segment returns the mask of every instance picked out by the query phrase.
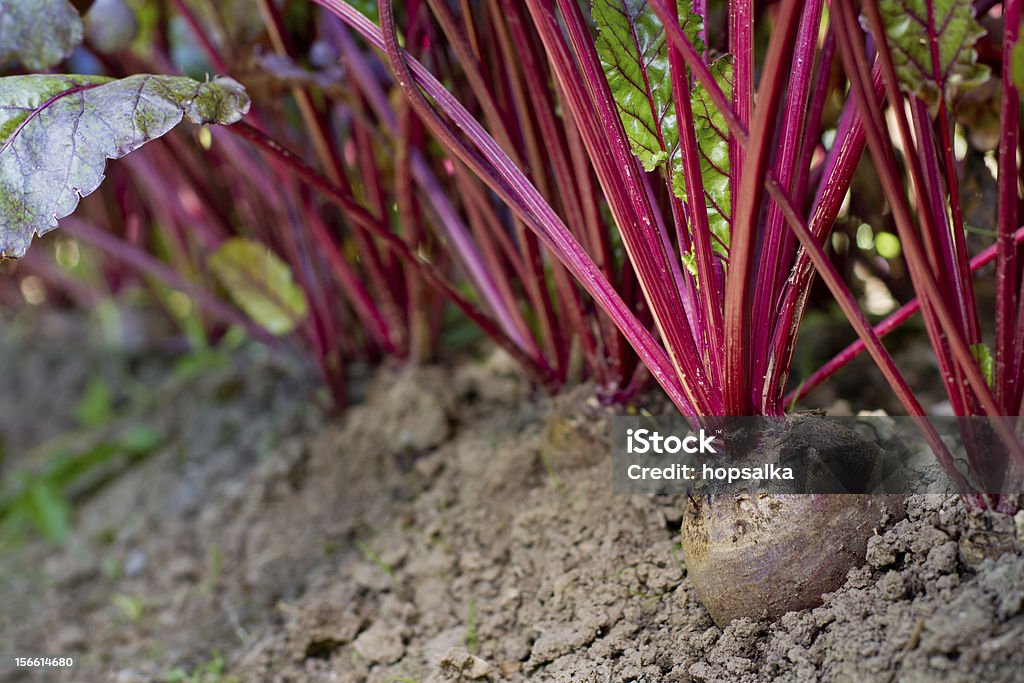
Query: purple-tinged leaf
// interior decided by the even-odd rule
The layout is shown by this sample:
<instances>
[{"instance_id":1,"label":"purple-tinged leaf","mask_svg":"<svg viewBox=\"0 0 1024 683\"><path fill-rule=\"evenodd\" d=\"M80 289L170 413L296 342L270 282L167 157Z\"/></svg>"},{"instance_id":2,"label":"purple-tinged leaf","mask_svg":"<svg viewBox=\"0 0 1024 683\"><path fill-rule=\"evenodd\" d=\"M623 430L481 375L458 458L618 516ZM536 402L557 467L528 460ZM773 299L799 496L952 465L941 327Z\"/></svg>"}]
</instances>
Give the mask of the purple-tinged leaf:
<instances>
[{"instance_id":1,"label":"purple-tinged leaf","mask_svg":"<svg viewBox=\"0 0 1024 683\"><path fill-rule=\"evenodd\" d=\"M138 75L119 80L93 76L35 75L0 78L0 257L22 257L34 236L44 234L57 226L57 221L71 214L81 198L95 191L103 180L106 160L120 158L174 128L184 117L195 124L230 124L238 121L249 110L249 99L241 85L227 78L201 83L182 77Z\"/></svg>"}]
</instances>

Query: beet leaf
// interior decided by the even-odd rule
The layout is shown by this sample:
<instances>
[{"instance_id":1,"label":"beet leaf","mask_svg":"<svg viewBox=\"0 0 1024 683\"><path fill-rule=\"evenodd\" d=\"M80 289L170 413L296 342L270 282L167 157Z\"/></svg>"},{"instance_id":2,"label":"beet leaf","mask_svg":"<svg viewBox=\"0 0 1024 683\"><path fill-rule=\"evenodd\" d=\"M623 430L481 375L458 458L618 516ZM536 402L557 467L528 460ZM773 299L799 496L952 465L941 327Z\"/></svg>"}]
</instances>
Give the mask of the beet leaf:
<instances>
[{"instance_id":1,"label":"beet leaf","mask_svg":"<svg viewBox=\"0 0 1024 683\"><path fill-rule=\"evenodd\" d=\"M665 34L660 20L645 0L594 0L591 11L598 29L596 47L606 77L633 151L648 172L668 161L678 148L678 128L672 101L672 87ZM701 18L687 11L681 24L690 41L699 41Z\"/></svg>"},{"instance_id":2,"label":"beet leaf","mask_svg":"<svg viewBox=\"0 0 1024 683\"><path fill-rule=\"evenodd\" d=\"M209 258L208 265L229 294L232 300L256 322L273 334L280 336L290 333L308 315L308 304L304 292L295 282L290 267L264 245L256 241L243 238L231 238L222 244Z\"/></svg>"},{"instance_id":3,"label":"beet leaf","mask_svg":"<svg viewBox=\"0 0 1024 683\"><path fill-rule=\"evenodd\" d=\"M95 191L103 179L106 160L120 158L169 131L184 118L196 124L230 124L238 121L249 109L249 98L239 83L227 78L202 83L181 77L138 75L118 80L95 76L31 75L0 78L0 256L21 258L35 235L42 235L56 227L58 219L71 215L81 198Z\"/></svg>"},{"instance_id":4,"label":"beet leaf","mask_svg":"<svg viewBox=\"0 0 1024 683\"><path fill-rule=\"evenodd\" d=\"M973 1L967 0L882 0L878 4L901 87L925 102L934 110L943 94L948 99L961 92L984 83L989 78L989 67L979 63L975 43L986 32L975 19Z\"/></svg>"}]
</instances>

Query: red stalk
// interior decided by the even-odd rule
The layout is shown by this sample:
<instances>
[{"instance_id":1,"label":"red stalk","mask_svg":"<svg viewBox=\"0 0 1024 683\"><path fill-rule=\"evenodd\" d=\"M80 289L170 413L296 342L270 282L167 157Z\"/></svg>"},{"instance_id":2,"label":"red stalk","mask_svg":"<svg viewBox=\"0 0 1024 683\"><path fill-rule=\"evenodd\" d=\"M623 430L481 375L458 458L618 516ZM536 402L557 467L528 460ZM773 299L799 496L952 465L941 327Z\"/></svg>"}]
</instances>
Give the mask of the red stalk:
<instances>
[{"instance_id":1,"label":"red stalk","mask_svg":"<svg viewBox=\"0 0 1024 683\"><path fill-rule=\"evenodd\" d=\"M1004 4L1004 32L1002 46L1003 66L1002 81L1001 120L998 167L997 252L996 279L996 329L994 382L997 400L1006 415L1011 415L1020 402L1021 350L1014 348L1015 336L1015 314L1020 315L1016 303L1017 252L1012 233L1018 222L1018 195L1019 171L1017 163L1017 154L1019 131L1019 93L1013 82L1011 71L1012 51L1018 39L1021 20L1021 0L1007 0Z\"/></svg>"},{"instance_id":2,"label":"red stalk","mask_svg":"<svg viewBox=\"0 0 1024 683\"><path fill-rule=\"evenodd\" d=\"M929 259L918 240L889 145L878 111L871 108L867 71L867 60L862 47L854 37L862 34L847 2L837 2L832 6L841 25L837 31L840 52L863 118L869 146L882 184L891 205L912 278L921 298L926 316L933 315L948 343L953 358L977 397L985 414L991 417L998 416L1000 412L968 345L936 283L927 271ZM1024 453L1015 437L1002 420L993 419L991 425L1017 462L1024 462ZM940 346L942 337L938 332L930 332L934 347ZM877 28L881 25L877 14L869 19ZM955 377L946 377L947 384L955 381ZM956 387L950 387L951 398Z\"/></svg>"},{"instance_id":3,"label":"red stalk","mask_svg":"<svg viewBox=\"0 0 1024 683\"><path fill-rule=\"evenodd\" d=\"M512 286L514 281L527 282L532 276L525 263L523 256L510 239L508 231L495 213L486 189L479 186L461 163L454 162L456 186L461 194L471 229L480 245L485 264L494 277L495 287L505 301L510 314L524 338L530 341L532 354L540 353L529 327L520 310ZM502 266L503 257L510 264L515 280L508 277L507 269ZM554 359L549 352L547 358Z\"/></svg>"},{"instance_id":4,"label":"red stalk","mask_svg":"<svg viewBox=\"0 0 1024 683\"><path fill-rule=\"evenodd\" d=\"M497 0L487 0L490 13L520 125L520 130L530 161L530 170L544 196L550 201L559 201L569 226L576 226L574 233L583 242L590 254L601 254L606 243L598 236L604 232L598 223L597 212L585 212L578 185L589 185L589 167L579 179L574 177L566 141L567 130L557 122L547 76L540 74L540 60L535 58L534 49L542 49L532 37L525 35L521 25L513 19L521 36L514 45L510 40L509 31ZM616 382L608 375L607 358L597 352L595 336L584 316L576 289L559 267L555 272L557 289L562 294L561 307L571 313L570 320L599 383L603 385ZM550 185L544 157L550 160L557 192ZM602 325L601 330L608 334L607 325ZM618 334L612 329L611 337Z\"/></svg>"},{"instance_id":5,"label":"red stalk","mask_svg":"<svg viewBox=\"0 0 1024 683\"><path fill-rule=\"evenodd\" d=\"M374 339L380 342L385 349L396 351L401 345L400 339L402 326L400 318L393 309L389 316L372 300L349 264L340 253L338 246L325 225L320 223L311 226L313 237L332 270L331 274L338 283L349 300L356 315ZM233 166L241 171L247 180L259 189L259 197L273 204L274 213L288 215L291 210L286 199L294 196L293 190L285 194L282 186L292 189L287 170L279 165L280 174L269 178L263 172L267 167L255 162L252 151L238 145L237 140L230 136L217 134L217 145L222 145L233 159ZM282 239L288 228L277 225L271 225L272 234L264 239ZM382 305L387 306L390 299L385 298ZM299 268L301 263L295 262L292 267ZM396 320L398 328L391 328ZM314 289L319 289L315 284L311 284ZM274 181L274 177L284 179Z\"/></svg>"},{"instance_id":6,"label":"red stalk","mask_svg":"<svg viewBox=\"0 0 1024 683\"><path fill-rule=\"evenodd\" d=\"M746 148L747 158L741 172L738 194L734 195L735 217L732 236L728 278L726 282L724 307L726 410L728 415L745 415L752 410L750 372L750 330L752 282L758 238L757 225L768 167L778 102L782 94L783 70L794 48L793 41L799 17L799 3L794 0L784 0L777 25L770 40L762 75L762 88L754 111L749 143Z\"/></svg>"},{"instance_id":7,"label":"red stalk","mask_svg":"<svg viewBox=\"0 0 1024 683\"><path fill-rule=\"evenodd\" d=\"M329 180L337 185L351 187L336 146L324 118L318 110L308 90L301 87L293 87L292 95L300 112L307 133L312 142L317 156ZM393 286L395 278L389 276L377 245L364 234L358 231L354 236L359 249L361 260L374 290L381 303L381 309L389 319L389 326L395 331L401 330L404 326L399 313L400 309ZM274 3L269 0L258 0L260 12L275 52L284 56L290 55L283 21ZM376 173L367 173L364 166L362 174L369 187L366 199L371 206L377 197L372 184L376 178ZM364 146L359 158L364 163L369 161L363 134L357 124L353 123L356 145L362 142ZM378 216L385 215L378 201L376 207Z\"/></svg>"},{"instance_id":8,"label":"red stalk","mask_svg":"<svg viewBox=\"0 0 1024 683\"><path fill-rule=\"evenodd\" d=\"M732 103L739 124L745 129L749 129L754 105L754 0L728 0L728 28L729 52L734 58L734 81ZM733 136L730 140L730 197L738 198L746 153L746 145ZM735 199L732 204L734 215L736 211Z\"/></svg>"},{"instance_id":9,"label":"red stalk","mask_svg":"<svg viewBox=\"0 0 1024 683\"><path fill-rule=\"evenodd\" d=\"M926 419L924 410L856 302L855 298L846 286L837 270L813 234L802 220L778 183L773 179L768 182L769 191L782 210L787 222L801 243L848 320L854 328L898 398L910 416L915 418L915 423L950 477L961 491L970 490L970 485L958 471L951 455L932 423Z\"/></svg>"},{"instance_id":10,"label":"red stalk","mask_svg":"<svg viewBox=\"0 0 1024 683\"><path fill-rule=\"evenodd\" d=\"M399 228L403 238L413 249L419 249L424 245L425 233L423 222L423 213L415 195L410 160L410 150L419 136L415 135L418 123L406 104L398 112L398 131L394 174L395 200L399 221ZM408 322L409 350L411 360L416 363L425 362L433 356L435 338L431 334L429 317L430 301L425 288L418 278L406 277L406 311Z\"/></svg>"},{"instance_id":11,"label":"red stalk","mask_svg":"<svg viewBox=\"0 0 1024 683\"><path fill-rule=\"evenodd\" d=\"M792 197L803 197L796 192L802 173L798 165L802 143L809 132L805 128L807 101L811 85L822 4L817 0L812 0L804 5L797 34L790 81L784 106L785 115L780 128L781 141L774 163L775 173L781 186L787 189ZM757 269L758 276L755 284L753 329L772 331L788 269L795 256L795 240L783 224L784 219L775 203L768 203L763 242ZM762 412L769 413L774 407L776 396L767 390L771 383L768 365L773 349L773 334L763 335L763 344L754 349L753 374L754 405Z\"/></svg>"},{"instance_id":12,"label":"red stalk","mask_svg":"<svg viewBox=\"0 0 1024 683\"><path fill-rule=\"evenodd\" d=\"M904 228L913 235L915 247L919 233L926 260L912 261L908 254L908 266L914 281L926 280L936 293L937 302L923 296L924 320L933 341L942 339L942 315L931 308L941 306L946 313L944 303L948 296L958 302L957 315L962 309L963 294L960 290L950 232L947 226L945 207L940 195L938 169L931 143L931 130L918 131L919 137L923 138L921 148L915 146L904 107L904 102L887 40L880 40L876 44L878 59L883 72L886 92L906 155L905 160L915 193L921 224L920 233L914 232L905 196L900 188L901 208L906 211ZM960 374L965 359L978 370L970 352L958 359L947 344L940 342L933 345L941 372L946 382L954 412L959 415L975 414L976 410L969 389ZM862 109L862 115L869 119L869 146L872 129L877 134L876 145L871 151L877 165L885 164L891 189L900 186L895 179L895 164L880 113L872 110L870 118ZM876 3L868 0L863 7L875 36L885 36L884 27ZM965 328L965 321L960 315L948 319L959 339ZM852 19L847 18L849 30L855 30L857 35L862 35ZM857 68L862 71L867 57L858 62ZM859 58L861 48L858 44L854 53ZM920 154L914 154L914 149L920 149Z\"/></svg>"},{"instance_id":13,"label":"red stalk","mask_svg":"<svg viewBox=\"0 0 1024 683\"><path fill-rule=\"evenodd\" d=\"M813 390L862 353L865 349L864 342L859 340L851 343L826 363L801 382L799 386L783 398L783 405L792 405L806 397ZM873 328L880 340L895 330L920 310L921 303L919 299L915 298L904 304ZM998 243L987 248L971 259L969 266L971 271L975 272L997 258ZM1010 245L1018 245L1024 242L1024 227L1021 227L1011 234Z\"/></svg>"},{"instance_id":14,"label":"red stalk","mask_svg":"<svg viewBox=\"0 0 1024 683\"><path fill-rule=\"evenodd\" d=\"M809 227L817 237L820 244L824 244L837 216L861 158L865 144L864 130L853 101L848 99L840 119L835 142L822 164L818 187L810 212ZM772 351L767 368L768 378L763 397L773 411L778 412L787 404L779 403L791 365L798 333L802 320L815 271L805 251L801 249L796 253L796 260L790 272L779 309L781 314L773 332ZM804 176L799 182L800 190L792 196L803 197L809 174L809 168L800 168ZM881 74L876 71L874 78L875 98L882 98ZM820 96L822 107L824 103L824 90ZM830 37L834 49L834 36L830 33ZM806 147L812 147L808 138Z\"/></svg>"},{"instance_id":15,"label":"red stalk","mask_svg":"<svg viewBox=\"0 0 1024 683\"><path fill-rule=\"evenodd\" d=\"M351 220L353 225L380 240L383 246L393 253L443 296L450 301L487 335L519 362L531 379L539 385L550 388L556 384L550 369L542 360L528 355L488 317L479 311L432 265L421 258L398 236L369 213L343 188L332 183L279 144L248 124L241 122L226 129L254 144L273 158L286 165L298 176L316 188L341 208L347 218Z\"/></svg>"},{"instance_id":16,"label":"red stalk","mask_svg":"<svg viewBox=\"0 0 1024 683\"><path fill-rule=\"evenodd\" d=\"M688 196L690 223L692 232L698 280L705 292L699 297L703 310L705 339L700 340L705 347L710 358L710 374L717 383L723 382L722 371L724 363L724 345L722 337L723 321L722 303L723 293L717 275L708 216L705 206L705 191L699 163L699 150L694 129L692 123L694 119L691 102L689 77L679 51L674 45L669 45L670 70L673 81L674 103L679 134L680 153L683 164L683 174ZM678 13L673 22L678 24Z\"/></svg>"},{"instance_id":17,"label":"red stalk","mask_svg":"<svg viewBox=\"0 0 1024 683\"><path fill-rule=\"evenodd\" d=\"M535 347L530 335L524 333L516 323L514 314L509 306L502 300L492 276L483 265L483 261L475 245L469 236L468 230L418 149L412 148L409 161L413 177L424 193L427 206L432 209L433 223L450 244L454 255L473 284L484 303L510 338L529 353ZM346 63L380 121L394 134L398 134L398 122L387 98L370 66L344 30L339 30L335 32Z\"/></svg>"},{"instance_id":18,"label":"red stalk","mask_svg":"<svg viewBox=\"0 0 1024 683\"><path fill-rule=\"evenodd\" d=\"M595 108L602 125L601 133L609 144L613 162L613 174L602 182L607 192L609 185L625 186L626 205L617 220L627 253L639 277L639 283L650 306L659 332L665 341L666 349L691 405L699 407L703 414L717 414L721 403L720 392L708 381L683 302L678 258L667 248L668 235L660 225L660 216L653 210L648 189L642 179L640 166L633 155L593 44L589 29L575 0L558 0L558 5L589 96L590 116ZM535 23L549 19L549 15L535 14ZM538 3L532 0L529 4L533 13ZM550 54L551 42L544 39ZM627 217L630 207L634 216Z\"/></svg>"},{"instance_id":19,"label":"red stalk","mask_svg":"<svg viewBox=\"0 0 1024 683\"><path fill-rule=\"evenodd\" d=\"M459 29L457 21L446 5L438 0L427 0L464 73L473 94L481 107L492 134L509 156L513 163L520 167L524 166L505 120L505 116L491 94L491 89L485 79L472 48ZM533 310L537 313L541 339L547 357L553 362L556 369L562 367L567 346L561 338L560 329L556 323L553 305L547 288L543 262L535 236L517 222L517 235L525 250L525 261L532 274L523 281ZM564 281L560 289L564 292L566 288Z\"/></svg>"},{"instance_id":20,"label":"red stalk","mask_svg":"<svg viewBox=\"0 0 1024 683\"><path fill-rule=\"evenodd\" d=\"M335 278L341 290L345 295L356 314L370 335L389 353L395 353L397 348L388 324L377 308L362 282L343 255L320 217L315 211L307 210L305 214L305 222L318 246L318 251L326 260L330 267L331 276Z\"/></svg>"},{"instance_id":21,"label":"red stalk","mask_svg":"<svg viewBox=\"0 0 1024 683\"><path fill-rule=\"evenodd\" d=\"M395 45L393 32L389 34L390 45L386 45L379 30L341 0L318 0L358 31L371 43L380 48L388 47L397 60L398 80L432 131L455 153L473 168L545 242L580 282L616 320L638 352L648 360L656 377L682 412L687 415L695 415L665 354L646 330L638 326L632 314L552 210L494 142L450 94L418 63L408 59ZM418 91L414 83L425 88L438 104L457 121L462 130L471 138L474 148L468 147L455 137ZM384 12L385 22L389 24L392 14Z\"/></svg>"},{"instance_id":22,"label":"red stalk","mask_svg":"<svg viewBox=\"0 0 1024 683\"><path fill-rule=\"evenodd\" d=\"M978 315L974 301L972 284L969 275L968 256L957 174L952 141L952 131L953 123L950 119L945 97L940 96L937 125L944 173L937 173L938 185L945 181L951 221L950 241L949 248L952 252L948 257L957 265L951 274L956 278L954 291L967 338L972 343L978 343L980 339ZM935 83L943 83L940 71L939 36L934 17L934 3L930 2L926 4L928 20L929 46ZM930 127L918 126L919 139L927 139L925 132L932 132ZM944 223L947 219L944 201L942 215Z\"/></svg>"},{"instance_id":23,"label":"red stalk","mask_svg":"<svg viewBox=\"0 0 1024 683\"><path fill-rule=\"evenodd\" d=\"M830 29L826 37L817 64L812 94L801 144L800 160L798 161L796 191L791 195L798 199L806 195L813 155L820 143L821 124L827 96L830 91L830 78L835 50L835 38Z\"/></svg>"}]
</instances>

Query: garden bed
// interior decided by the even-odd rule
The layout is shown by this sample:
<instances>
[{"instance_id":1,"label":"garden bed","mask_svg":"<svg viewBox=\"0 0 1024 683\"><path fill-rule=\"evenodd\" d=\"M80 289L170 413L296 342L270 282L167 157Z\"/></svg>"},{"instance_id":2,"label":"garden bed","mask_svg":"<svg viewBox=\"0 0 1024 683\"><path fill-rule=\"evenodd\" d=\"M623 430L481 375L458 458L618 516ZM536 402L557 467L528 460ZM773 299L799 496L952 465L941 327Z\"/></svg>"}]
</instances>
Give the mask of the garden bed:
<instances>
[{"instance_id":1,"label":"garden bed","mask_svg":"<svg viewBox=\"0 0 1024 683\"><path fill-rule=\"evenodd\" d=\"M73 671L11 680L118 681L359 681L518 680L611 681L1018 680L1024 663L1024 557L1021 547L980 563L958 499L912 496L906 519L879 531L868 547L867 560L821 608L786 615L775 623L741 620L719 630L693 595L679 551L680 500L612 494L604 409L586 386L553 400L536 398L502 357L413 370L382 369L361 382L366 400L337 416L326 413L313 372L288 356L250 348L200 376L187 377L166 357L133 358L85 344L69 355L66 340L50 332L46 341L7 334L0 344L6 381L0 423L8 454L5 471L21 466L20 455L75 424L68 411L93 375L106 376L122 406L114 422L149 426L163 434L163 445L106 478L75 503L75 529L62 547L36 539L0 556L0 599L4 603L1 651L74 654L81 665ZM140 406L124 392L137 381L159 399Z\"/></svg>"}]
</instances>

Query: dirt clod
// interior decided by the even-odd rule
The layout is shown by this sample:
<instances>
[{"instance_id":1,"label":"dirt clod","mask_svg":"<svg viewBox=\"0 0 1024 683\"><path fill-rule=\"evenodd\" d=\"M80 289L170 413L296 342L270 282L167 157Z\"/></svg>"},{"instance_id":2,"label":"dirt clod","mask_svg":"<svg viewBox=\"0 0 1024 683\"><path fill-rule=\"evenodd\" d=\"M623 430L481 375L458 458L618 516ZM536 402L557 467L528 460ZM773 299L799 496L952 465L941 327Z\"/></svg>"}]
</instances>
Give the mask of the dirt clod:
<instances>
[{"instance_id":1,"label":"dirt clod","mask_svg":"<svg viewBox=\"0 0 1024 683\"><path fill-rule=\"evenodd\" d=\"M470 680L468 681L490 680L493 669L492 665L486 661L473 655L462 647L453 647L446 651L438 660L438 665L445 680L456 681Z\"/></svg>"},{"instance_id":2,"label":"dirt clod","mask_svg":"<svg viewBox=\"0 0 1024 683\"><path fill-rule=\"evenodd\" d=\"M401 627L397 624L386 624L382 622L378 622L358 636L353 643L353 647L356 653L370 664L390 664L399 660L406 651L400 634Z\"/></svg>"}]
</instances>

